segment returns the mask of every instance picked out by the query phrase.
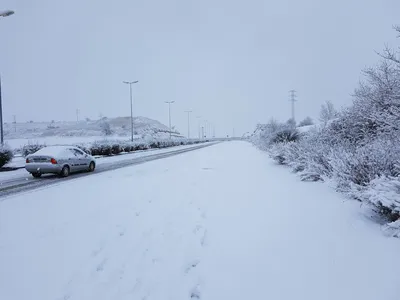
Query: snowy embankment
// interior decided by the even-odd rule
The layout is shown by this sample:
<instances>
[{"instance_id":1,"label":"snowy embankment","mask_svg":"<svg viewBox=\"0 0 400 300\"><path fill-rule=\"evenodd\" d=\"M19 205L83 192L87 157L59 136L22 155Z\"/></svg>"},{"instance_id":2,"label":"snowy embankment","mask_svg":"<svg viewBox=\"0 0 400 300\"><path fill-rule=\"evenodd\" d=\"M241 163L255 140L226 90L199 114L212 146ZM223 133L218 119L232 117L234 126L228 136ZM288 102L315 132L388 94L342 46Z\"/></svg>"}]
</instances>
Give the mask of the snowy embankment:
<instances>
[{"instance_id":1,"label":"snowy embankment","mask_svg":"<svg viewBox=\"0 0 400 300\"><path fill-rule=\"evenodd\" d=\"M9 197L0 203L0 299L16 300L31 299L51 300L58 299L160 299L188 300L193 299L261 299L354 300L397 300L400 293L400 279L398 272L400 265L400 241L382 236L379 226L364 218L356 201L347 201L325 185L303 182L271 161L267 154L244 142L228 142L178 156L66 182L45 189Z\"/></svg>"},{"instance_id":2,"label":"snowy embankment","mask_svg":"<svg viewBox=\"0 0 400 300\"><path fill-rule=\"evenodd\" d=\"M400 223L399 219L400 213L400 143L398 138L390 139L377 139L364 145L351 146L336 141L334 130L335 122L330 125L321 129L313 128L300 134L296 133L291 129L279 129L273 132L267 129L263 132L259 132L252 137L252 142L259 148L265 151L279 164L287 166L304 181L325 181L338 192L342 193L348 198L364 203L373 209L378 222L386 223L384 233L391 236L400 237ZM283 140L276 140L276 136L281 136L285 132Z\"/></svg>"}]
</instances>

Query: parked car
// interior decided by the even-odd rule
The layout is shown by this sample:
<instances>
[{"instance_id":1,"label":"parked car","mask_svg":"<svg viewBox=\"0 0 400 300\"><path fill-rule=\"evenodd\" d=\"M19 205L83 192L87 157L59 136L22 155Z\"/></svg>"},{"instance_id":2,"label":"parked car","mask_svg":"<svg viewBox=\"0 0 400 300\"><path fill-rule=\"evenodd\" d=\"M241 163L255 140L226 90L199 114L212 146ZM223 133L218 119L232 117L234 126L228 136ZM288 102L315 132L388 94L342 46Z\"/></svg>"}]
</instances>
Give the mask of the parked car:
<instances>
[{"instance_id":1,"label":"parked car","mask_svg":"<svg viewBox=\"0 0 400 300\"><path fill-rule=\"evenodd\" d=\"M93 172L96 166L96 162L94 157L73 146L49 146L41 149L34 153L27 156L25 168L32 176L37 178L46 173L58 174L63 177L67 177L71 173L84 171Z\"/></svg>"}]
</instances>

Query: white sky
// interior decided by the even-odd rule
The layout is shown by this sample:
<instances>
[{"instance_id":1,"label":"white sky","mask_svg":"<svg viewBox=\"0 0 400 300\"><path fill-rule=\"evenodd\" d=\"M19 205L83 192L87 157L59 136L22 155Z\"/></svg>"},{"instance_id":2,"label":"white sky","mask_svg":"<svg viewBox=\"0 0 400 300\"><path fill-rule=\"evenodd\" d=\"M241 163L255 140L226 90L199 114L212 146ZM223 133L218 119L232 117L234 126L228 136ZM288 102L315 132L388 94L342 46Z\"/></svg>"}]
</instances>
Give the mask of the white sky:
<instances>
[{"instance_id":1,"label":"white sky","mask_svg":"<svg viewBox=\"0 0 400 300\"><path fill-rule=\"evenodd\" d=\"M284 121L290 117L289 89L297 89L296 120L309 116L316 118L323 102L330 100L338 106L348 105L351 100L350 96L360 79L360 69L377 62L378 58L374 52L382 49L385 43L395 46L397 41L392 25L399 24L400 0L279 0L271 1L205 0L201 1L179 0L118 0L112 1L96 0L1 0L0 9L13 9L17 14L0 20L0 71L2 75L4 121L11 121L14 114L19 121L75 120L77 107L83 117L97 118L100 113L109 117L130 115L129 87L122 84L122 80L140 80L134 87L134 114L154 118L168 125L168 109L164 101L176 101L172 110L172 121L182 133L186 133L186 116L184 110L193 109L192 127L196 125L195 116L201 116L215 124L217 134L231 134L234 127L237 134L253 130L256 123L266 122L271 116Z\"/></svg>"}]
</instances>

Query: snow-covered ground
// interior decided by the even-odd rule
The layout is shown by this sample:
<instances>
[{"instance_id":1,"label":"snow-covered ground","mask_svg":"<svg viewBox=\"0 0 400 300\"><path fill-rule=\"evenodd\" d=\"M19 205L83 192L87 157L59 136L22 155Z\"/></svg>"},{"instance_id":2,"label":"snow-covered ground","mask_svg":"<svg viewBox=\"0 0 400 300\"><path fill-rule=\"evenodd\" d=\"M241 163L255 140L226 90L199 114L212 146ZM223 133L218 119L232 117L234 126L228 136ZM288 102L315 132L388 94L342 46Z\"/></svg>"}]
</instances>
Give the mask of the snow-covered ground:
<instances>
[{"instance_id":1,"label":"snow-covered ground","mask_svg":"<svg viewBox=\"0 0 400 300\"><path fill-rule=\"evenodd\" d=\"M318 183L303 183L286 169L276 165L262 152L245 142L228 142L166 159L73 180L45 189L6 198L0 203L0 299L14 300L31 299L147 299L216 299L271 299L398 300L400 293L400 239L384 237L379 226L369 220L356 202L346 201L326 185Z\"/></svg>"}]
</instances>

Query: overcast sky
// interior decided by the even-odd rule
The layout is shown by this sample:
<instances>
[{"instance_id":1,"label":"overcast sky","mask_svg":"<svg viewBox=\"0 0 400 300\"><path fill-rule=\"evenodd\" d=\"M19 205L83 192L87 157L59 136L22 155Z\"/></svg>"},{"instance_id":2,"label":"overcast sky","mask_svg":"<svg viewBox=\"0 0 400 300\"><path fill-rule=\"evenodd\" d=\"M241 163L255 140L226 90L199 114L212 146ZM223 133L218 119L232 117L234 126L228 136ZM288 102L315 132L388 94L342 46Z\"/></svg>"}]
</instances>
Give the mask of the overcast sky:
<instances>
[{"instance_id":1,"label":"overcast sky","mask_svg":"<svg viewBox=\"0 0 400 300\"><path fill-rule=\"evenodd\" d=\"M140 80L134 87L134 115L147 116L168 125L168 109L164 101L176 101L172 108L172 121L182 133L186 133L186 117L184 110L193 109L193 127L197 115L215 124L217 134L231 134L234 127L238 135L252 130L257 123L268 121L272 116L283 121L290 117L289 89L297 89L296 120L309 116L316 118L322 103L329 99L338 106L350 105L350 96L360 79L362 68L376 63L378 59L374 51L380 51L386 43L395 47L397 40L391 25L399 24L400 0L394 0L263 0L204 0L200 1L180 0L70 0L66 1L46 0L1 0L0 9L12 9L16 12L13 16L0 19L0 71L2 75L4 121L11 121L14 114L19 121L75 120L78 107L82 117L97 118L101 114L110 117L130 115L129 87L123 84L122 80Z\"/></svg>"}]
</instances>

